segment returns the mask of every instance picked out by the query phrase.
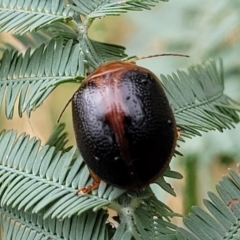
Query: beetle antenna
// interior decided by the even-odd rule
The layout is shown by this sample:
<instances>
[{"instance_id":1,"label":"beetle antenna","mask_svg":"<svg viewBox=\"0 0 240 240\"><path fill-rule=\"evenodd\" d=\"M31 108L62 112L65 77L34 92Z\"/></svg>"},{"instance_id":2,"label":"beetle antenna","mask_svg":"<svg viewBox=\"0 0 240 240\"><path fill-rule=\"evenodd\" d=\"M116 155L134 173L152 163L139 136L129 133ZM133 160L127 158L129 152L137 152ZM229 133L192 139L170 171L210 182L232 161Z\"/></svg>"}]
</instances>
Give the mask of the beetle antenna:
<instances>
[{"instance_id":1,"label":"beetle antenna","mask_svg":"<svg viewBox=\"0 0 240 240\"><path fill-rule=\"evenodd\" d=\"M176 53L164 53L162 54L158 54L152 55L141 57L135 57L124 61L126 62L130 62L130 63L140 60L151 58L163 56L170 56L185 57L191 57L188 55Z\"/></svg>"},{"instance_id":2,"label":"beetle antenna","mask_svg":"<svg viewBox=\"0 0 240 240\"><path fill-rule=\"evenodd\" d=\"M68 101L66 105L64 107L59 116L57 120L57 122L58 124L63 114L70 103L72 101L73 97L71 97Z\"/></svg>"}]
</instances>

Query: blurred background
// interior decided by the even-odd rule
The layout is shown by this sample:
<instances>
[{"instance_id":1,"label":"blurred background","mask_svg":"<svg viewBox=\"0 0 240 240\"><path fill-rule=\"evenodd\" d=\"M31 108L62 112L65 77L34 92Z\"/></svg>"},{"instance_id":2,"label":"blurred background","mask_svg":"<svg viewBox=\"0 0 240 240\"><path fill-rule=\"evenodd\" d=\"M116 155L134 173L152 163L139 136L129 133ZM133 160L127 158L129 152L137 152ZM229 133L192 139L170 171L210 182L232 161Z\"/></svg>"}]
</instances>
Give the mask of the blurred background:
<instances>
[{"instance_id":1,"label":"blurred background","mask_svg":"<svg viewBox=\"0 0 240 240\"><path fill-rule=\"evenodd\" d=\"M152 54L173 52L186 54L190 55L190 59L171 57L153 58L137 62L138 64L148 68L156 74L170 74L178 69L184 69L193 64L212 59L222 58L224 63L225 79L225 93L235 100L240 103L240 1L232 1L218 0L216 5L216 0L187 0L183 1L171 0L167 3L161 2L150 11L132 12L116 17L108 17L95 20L89 31L90 37L97 40L126 46L127 55L147 56ZM180 152L185 156L174 158L171 163L171 168L182 173L185 179L171 181L170 183L177 193L177 198L163 192L159 187L153 186L159 198L176 212L186 214L190 209L190 205L202 205L202 198L207 198L207 190L215 191L214 186L223 174L227 174L227 167L237 169L236 165L240 158L240 123L235 129L227 130L222 133L216 132L204 133L202 137L196 137L181 144ZM26 132L46 142L54 126L61 111L74 92L79 86L75 84L65 84L55 90L39 109L33 112L30 119L25 116L20 119L16 113L13 120L6 120L2 112L0 129L17 129L19 133ZM60 121L66 123L70 146L75 144L71 115L71 107L69 106ZM0 43L11 43L22 52L27 48L9 34L0 34Z\"/></svg>"}]
</instances>

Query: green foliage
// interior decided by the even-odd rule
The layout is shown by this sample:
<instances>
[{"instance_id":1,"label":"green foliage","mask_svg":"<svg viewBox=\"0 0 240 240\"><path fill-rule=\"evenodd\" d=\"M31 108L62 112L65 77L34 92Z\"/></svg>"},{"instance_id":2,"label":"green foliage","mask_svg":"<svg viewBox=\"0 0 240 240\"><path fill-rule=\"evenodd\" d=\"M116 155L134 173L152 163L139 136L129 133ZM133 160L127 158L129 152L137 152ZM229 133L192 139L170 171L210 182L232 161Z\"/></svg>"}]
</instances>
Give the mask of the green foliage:
<instances>
[{"instance_id":1,"label":"green foliage","mask_svg":"<svg viewBox=\"0 0 240 240\"><path fill-rule=\"evenodd\" d=\"M33 240L42 239L59 239L57 240L64 239L78 240L93 239L102 239L106 240L110 239L109 236L106 223L107 215L105 211L100 211L96 212L89 211L84 213L80 216L74 216L63 220L47 218L43 219L43 214L33 214L28 211L21 210L17 210L16 208L7 207L1 209L0 212L1 214L0 221L3 234L3 239L29 239Z\"/></svg>"},{"instance_id":2,"label":"green foliage","mask_svg":"<svg viewBox=\"0 0 240 240\"><path fill-rule=\"evenodd\" d=\"M80 40L81 44L81 49L83 52L88 63L89 70L92 70L97 67L103 63L107 61L115 60L119 60L127 56L124 52L125 51L124 47L112 44L98 42L90 39L85 35L82 36L84 37Z\"/></svg>"},{"instance_id":3,"label":"green foliage","mask_svg":"<svg viewBox=\"0 0 240 240\"><path fill-rule=\"evenodd\" d=\"M88 18L96 18L109 15L118 15L124 13L128 11L139 11L144 9L148 9L149 10L156 5L156 3L161 1L165 2L169 0L127 0L121 1L110 0L112 1L104 0L94 0L87 3L85 1L77 0L72 0L73 4L68 6L75 11L82 15L87 17Z\"/></svg>"},{"instance_id":4,"label":"green foliage","mask_svg":"<svg viewBox=\"0 0 240 240\"><path fill-rule=\"evenodd\" d=\"M211 192L208 193L210 200L204 200L204 204L211 214L208 213L204 210L196 206L192 207L193 213L190 213L187 218L183 219L184 224L196 235L190 237L190 234L185 232L185 230L179 228L177 231L181 232L187 239L191 239L195 240L202 239L239 239L240 227L239 221L240 217L240 208L239 204L240 194L240 177L237 173L230 169L229 172L231 177L224 176L220 182L216 185L216 189L220 197L215 194ZM239 165L237 170L240 170Z\"/></svg>"},{"instance_id":5,"label":"green foliage","mask_svg":"<svg viewBox=\"0 0 240 240\"><path fill-rule=\"evenodd\" d=\"M0 31L9 31L14 29L14 32L23 34L27 32L39 29L54 22L58 21L62 22L66 21L70 21L74 12L72 11L64 5L64 1L60 0L47 0L35 1L27 0L19 1L11 0L5 1L7 0L0 0Z\"/></svg>"},{"instance_id":6,"label":"green foliage","mask_svg":"<svg viewBox=\"0 0 240 240\"><path fill-rule=\"evenodd\" d=\"M5 146L5 150L1 152L2 181L1 190L1 200L2 206L7 205L18 206L18 210L23 209L27 210L31 208L33 213L37 213L48 205L54 203L50 210L45 212L45 216L62 218L69 217L80 212L82 212L99 205L106 205L115 193L103 187L99 188L100 194L99 198L88 196L77 196L75 193L77 189L84 185L89 184L90 178L87 167L84 164L81 156L76 157L76 148L74 147L66 153L56 152L54 147L46 145L40 150L40 142L34 138L30 139L27 135L23 134L16 138L16 132L10 131L1 133L1 146ZM83 201L88 199L90 197L89 201ZM119 190L120 194L123 191ZM116 196L120 195L117 192Z\"/></svg>"},{"instance_id":7,"label":"green foliage","mask_svg":"<svg viewBox=\"0 0 240 240\"><path fill-rule=\"evenodd\" d=\"M40 141L23 133L19 135L13 130L3 130L0 135L0 222L3 239L104 239L122 240L141 239L221 239L225 237L232 239L236 236L239 226L239 211L238 206L240 179L237 173L230 171L232 178L224 177L217 187L221 199L209 192L210 201L205 199L205 204L212 215L197 207L192 208L194 212L184 219L184 224L188 227L189 231L171 223L171 218L180 216L163 203L158 200L149 186L141 190L129 191L119 189L101 182L99 188L86 195L76 194L78 189L92 183L88 169L75 146L66 148L67 135L64 131L64 124L58 124L46 144L42 146ZM149 9L160 0L131 0L123 1L107 0L38 1L34 0L10 1L4 0L0 3L0 31L13 31L14 36L26 46L32 46L23 54L10 46L2 47L3 54L0 64L0 103L5 102L4 109L7 118L13 118L14 107L18 104L19 117L25 112L30 116L31 112L40 106L56 87L67 82L81 82L89 71L106 61L126 58L125 47L94 41L88 37L88 31L94 18L110 15L117 15L129 11ZM226 128L232 128L239 120L237 113L240 109L224 92L223 66L221 60L219 68L214 60L190 67L187 71L179 71L171 76L160 76L174 112L177 124L181 131L180 140L198 135L203 131L216 130L222 131ZM175 196L175 192L165 178L182 179L180 174L168 168L156 182L162 189ZM118 228L111 227L112 220L107 218L106 207L116 211Z\"/></svg>"},{"instance_id":8,"label":"green foliage","mask_svg":"<svg viewBox=\"0 0 240 240\"><path fill-rule=\"evenodd\" d=\"M188 73L183 71L179 71L171 76L166 77L161 74L161 78L165 87L168 98L173 109L177 124L181 130L181 137L189 137L196 135L201 135L199 131L217 130L222 131L227 128L232 128L234 123L239 122L239 117L236 111L236 109L240 110L239 106L234 106L234 102L227 96L223 92L224 88L224 84L222 63L220 60L220 71L217 70L216 62L211 61L200 65L194 66L188 69Z\"/></svg>"},{"instance_id":9,"label":"green foliage","mask_svg":"<svg viewBox=\"0 0 240 240\"><path fill-rule=\"evenodd\" d=\"M5 51L1 61L0 75L1 83L1 88L0 97L1 103L3 102L4 92L5 94L5 103L6 109L5 113L8 118L12 118L15 105L18 97L19 97L18 112L21 117L25 110L29 116L30 112L40 106L41 104L57 85L68 80L72 81L74 78L83 79L83 57L79 49L79 45L75 44L75 46L71 40L63 47L63 40L59 39L58 41L52 40L47 46L43 44L39 47L31 54L29 48L24 55L24 56L16 51ZM58 52L54 50L58 48Z\"/></svg>"},{"instance_id":10,"label":"green foliage","mask_svg":"<svg viewBox=\"0 0 240 240\"><path fill-rule=\"evenodd\" d=\"M1 151L0 160L0 201L2 208L2 218L10 219L13 214L15 222L21 217L22 231L30 231L29 227L36 231L36 228L32 226L24 226L24 222L29 222L27 217L35 219L37 215L43 222L43 235L54 235L50 228L46 230L44 224L50 223L57 226L59 219L72 219L84 213L92 215L90 210L102 212L101 208L106 205L119 212L125 220L120 223L124 225L123 232L130 232L130 224L133 228L133 235L139 232L145 232L144 228L147 227L155 234L154 229L159 224L167 227L172 226L167 222L163 221L163 216L167 219L178 214L174 213L166 206L155 198L150 188L139 192L129 192L110 186L102 181L98 189L87 195L77 195L76 190L83 186L90 184L91 180L87 167L84 163L82 157L77 154L75 146L66 152L57 151L54 146L46 145L40 148L41 144L40 141L23 134L18 137L15 131L3 131L0 136L0 145L4 151ZM62 133L62 125L59 126L52 135L56 137L53 145L59 146L65 142ZM168 169L164 175L160 178L162 183L164 183L164 176L175 178L182 178L179 174ZM5 231L15 223L4 220L4 227ZM145 210L149 215L145 221L141 217ZM115 239L119 239L118 236L120 229L115 233ZM75 224L72 231L77 231ZM90 218L93 225L94 223L94 218ZM102 224L102 220L98 220L98 224ZM53 144L50 137L49 143ZM35 225L32 221L30 225ZM157 219L155 215L159 216Z\"/></svg>"}]
</instances>

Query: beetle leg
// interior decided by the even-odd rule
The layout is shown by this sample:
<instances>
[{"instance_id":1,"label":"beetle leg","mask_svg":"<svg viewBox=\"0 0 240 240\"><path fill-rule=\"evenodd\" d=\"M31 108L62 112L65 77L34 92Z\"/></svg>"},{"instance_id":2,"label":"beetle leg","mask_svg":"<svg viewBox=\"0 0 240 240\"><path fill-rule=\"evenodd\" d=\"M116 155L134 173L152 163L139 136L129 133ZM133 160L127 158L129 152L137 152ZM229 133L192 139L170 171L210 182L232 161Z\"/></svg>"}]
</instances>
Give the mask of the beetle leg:
<instances>
[{"instance_id":1,"label":"beetle leg","mask_svg":"<svg viewBox=\"0 0 240 240\"><path fill-rule=\"evenodd\" d=\"M91 177L92 177L93 181L93 183L91 185L81 188L78 190L77 190L76 194L80 194L79 193L83 194L87 194L91 191L98 188L100 184L101 180L101 178L96 175L93 171L89 169Z\"/></svg>"}]
</instances>

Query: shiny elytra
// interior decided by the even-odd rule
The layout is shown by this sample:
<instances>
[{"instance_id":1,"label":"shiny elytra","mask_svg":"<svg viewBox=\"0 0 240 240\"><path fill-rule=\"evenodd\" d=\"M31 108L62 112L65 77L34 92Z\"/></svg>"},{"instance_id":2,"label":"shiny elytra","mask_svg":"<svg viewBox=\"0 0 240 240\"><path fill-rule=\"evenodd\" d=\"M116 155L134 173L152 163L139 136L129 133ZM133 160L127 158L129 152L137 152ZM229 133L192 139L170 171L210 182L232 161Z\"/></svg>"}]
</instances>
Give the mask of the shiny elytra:
<instances>
[{"instance_id":1,"label":"shiny elytra","mask_svg":"<svg viewBox=\"0 0 240 240\"><path fill-rule=\"evenodd\" d=\"M74 130L78 147L92 175L114 186L126 189L136 189L141 188L153 182L160 176L167 167L173 155L175 149L177 136L177 130L174 116L164 91L161 83L155 75L147 69L128 62L115 61L106 63L100 66L85 79L72 98L72 107Z\"/></svg>"}]
</instances>

